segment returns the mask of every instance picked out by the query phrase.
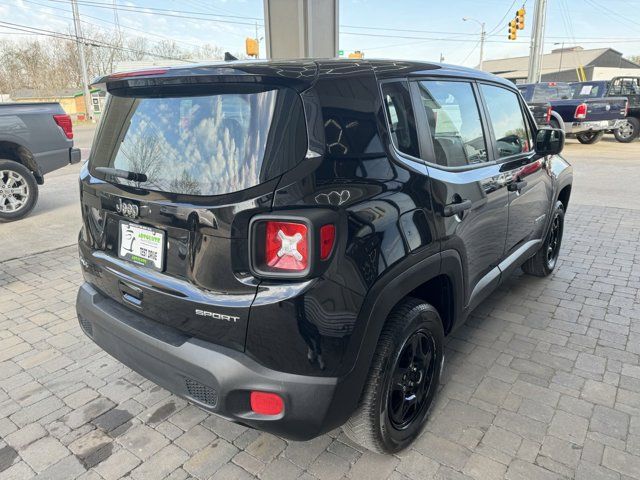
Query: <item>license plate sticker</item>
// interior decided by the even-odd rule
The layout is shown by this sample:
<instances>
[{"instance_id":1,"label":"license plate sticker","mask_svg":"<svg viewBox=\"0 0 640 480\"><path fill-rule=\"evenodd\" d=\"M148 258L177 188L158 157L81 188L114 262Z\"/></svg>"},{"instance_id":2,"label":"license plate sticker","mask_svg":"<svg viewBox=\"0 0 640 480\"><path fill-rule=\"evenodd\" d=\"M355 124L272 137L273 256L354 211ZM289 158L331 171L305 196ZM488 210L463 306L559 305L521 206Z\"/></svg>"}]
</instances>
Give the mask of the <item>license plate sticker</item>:
<instances>
[{"instance_id":1,"label":"license plate sticker","mask_svg":"<svg viewBox=\"0 0 640 480\"><path fill-rule=\"evenodd\" d=\"M120 221L119 257L145 267L151 268L158 271L162 271L163 267L165 242L165 232L160 230L128 222Z\"/></svg>"}]
</instances>

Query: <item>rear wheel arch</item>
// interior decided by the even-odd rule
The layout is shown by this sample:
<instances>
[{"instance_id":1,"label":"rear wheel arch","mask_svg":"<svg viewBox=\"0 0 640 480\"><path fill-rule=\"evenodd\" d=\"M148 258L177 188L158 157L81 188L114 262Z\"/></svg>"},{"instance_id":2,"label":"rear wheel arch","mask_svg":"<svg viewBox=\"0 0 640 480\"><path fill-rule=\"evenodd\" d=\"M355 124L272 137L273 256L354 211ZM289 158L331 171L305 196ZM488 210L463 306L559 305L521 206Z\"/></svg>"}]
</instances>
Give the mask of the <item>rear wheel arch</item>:
<instances>
[{"instance_id":1,"label":"rear wheel arch","mask_svg":"<svg viewBox=\"0 0 640 480\"><path fill-rule=\"evenodd\" d=\"M444 318L438 307L433 306L441 316L445 335L454 328L461 318L463 302L462 264L459 254L451 249L441 253L431 255L416 262L412 259L406 259L413 265L407 265L403 262L396 266L372 287L364 301L354 335L361 336L359 349L353 362L354 367L348 375L352 381L348 382L350 394L343 398L349 398L355 403L346 410L353 411L362 392L380 335L387 319L394 308L407 298L418 294L418 298L430 303L419 295L426 291L426 286L438 283L447 285L452 304L449 311L443 308Z\"/></svg>"},{"instance_id":2,"label":"rear wheel arch","mask_svg":"<svg viewBox=\"0 0 640 480\"><path fill-rule=\"evenodd\" d=\"M566 212L571 194L572 186L571 184L564 186L560 191L558 195L558 200L563 204L565 212Z\"/></svg>"},{"instance_id":3,"label":"rear wheel arch","mask_svg":"<svg viewBox=\"0 0 640 480\"><path fill-rule=\"evenodd\" d=\"M551 112L551 118L550 125L555 128L559 128L565 131L565 125L564 121L560 115L560 114L553 110Z\"/></svg>"},{"instance_id":4,"label":"rear wheel arch","mask_svg":"<svg viewBox=\"0 0 640 480\"><path fill-rule=\"evenodd\" d=\"M44 180L33 155L29 149L15 142L4 140L0 140L0 158L16 161L29 169L34 176L38 184L43 184Z\"/></svg>"}]
</instances>

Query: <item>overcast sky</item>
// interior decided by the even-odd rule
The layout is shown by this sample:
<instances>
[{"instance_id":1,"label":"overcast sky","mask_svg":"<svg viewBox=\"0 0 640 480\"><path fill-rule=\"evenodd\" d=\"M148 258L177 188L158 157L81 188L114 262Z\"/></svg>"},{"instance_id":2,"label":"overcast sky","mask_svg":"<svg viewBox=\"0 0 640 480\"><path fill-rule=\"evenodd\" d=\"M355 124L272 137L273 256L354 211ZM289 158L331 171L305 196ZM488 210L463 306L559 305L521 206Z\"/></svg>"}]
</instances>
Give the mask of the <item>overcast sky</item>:
<instances>
[{"instance_id":1,"label":"overcast sky","mask_svg":"<svg viewBox=\"0 0 640 480\"><path fill-rule=\"evenodd\" d=\"M461 20L465 15L485 23L488 34L485 50L485 59L528 54L534 0L526 1L527 25L514 43L507 40L507 24L523 1L501 0L340 0L340 48L346 52L362 49L367 57L437 60L443 55L447 63L477 66L479 50L478 45L480 26L475 22ZM255 24L258 23L259 36L263 36L263 0L116 0L119 9L117 13L124 34L131 36L146 36L151 43L169 38L186 48L208 43L221 46L225 50L236 52L243 51L245 36L255 36ZM586 48L612 47L627 55L640 55L640 0L548 0L548 7L545 52L560 46L580 45ZM69 0L0 0L0 21L67 33L72 27ZM109 30L114 28L113 0L78 0L81 18L93 27ZM0 26L0 35L12 38L34 38L27 35ZM130 11L144 8L165 9L164 16L148 11Z\"/></svg>"}]
</instances>

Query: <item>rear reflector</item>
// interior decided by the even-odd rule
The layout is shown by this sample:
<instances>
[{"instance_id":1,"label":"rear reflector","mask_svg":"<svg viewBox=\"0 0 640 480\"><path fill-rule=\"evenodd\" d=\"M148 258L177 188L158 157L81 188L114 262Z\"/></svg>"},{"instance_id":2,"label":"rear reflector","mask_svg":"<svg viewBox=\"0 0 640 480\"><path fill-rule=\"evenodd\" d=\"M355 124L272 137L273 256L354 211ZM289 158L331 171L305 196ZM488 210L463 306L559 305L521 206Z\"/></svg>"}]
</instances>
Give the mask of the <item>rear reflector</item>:
<instances>
[{"instance_id":1,"label":"rear reflector","mask_svg":"<svg viewBox=\"0 0 640 480\"><path fill-rule=\"evenodd\" d=\"M586 118L587 112L587 104L585 103L581 103L583 104L578 105L576 109L574 117L576 118L574 119L582 119Z\"/></svg>"},{"instance_id":2,"label":"rear reflector","mask_svg":"<svg viewBox=\"0 0 640 480\"><path fill-rule=\"evenodd\" d=\"M326 260L330 256L335 240L335 226L331 224L326 224L328 225L323 225L320 229L320 260Z\"/></svg>"},{"instance_id":3,"label":"rear reflector","mask_svg":"<svg viewBox=\"0 0 640 480\"><path fill-rule=\"evenodd\" d=\"M265 264L272 269L283 271L303 271L308 268L309 260L309 234L307 226L303 223L291 222L267 221L265 232Z\"/></svg>"},{"instance_id":4,"label":"rear reflector","mask_svg":"<svg viewBox=\"0 0 640 480\"><path fill-rule=\"evenodd\" d=\"M284 403L282 399L279 395L273 393L256 391L251 391L250 398L251 410L257 414L266 415L278 415L284 411Z\"/></svg>"},{"instance_id":5,"label":"rear reflector","mask_svg":"<svg viewBox=\"0 0 640 480\"><path fill-rule=\"evenodd\" d=\"M53 118L56 123L63 131L65 135L68 139L73 139L73 133L72 122L70 116L66 114L58 114L53 116Z\"/></svg>"}]
</instances>

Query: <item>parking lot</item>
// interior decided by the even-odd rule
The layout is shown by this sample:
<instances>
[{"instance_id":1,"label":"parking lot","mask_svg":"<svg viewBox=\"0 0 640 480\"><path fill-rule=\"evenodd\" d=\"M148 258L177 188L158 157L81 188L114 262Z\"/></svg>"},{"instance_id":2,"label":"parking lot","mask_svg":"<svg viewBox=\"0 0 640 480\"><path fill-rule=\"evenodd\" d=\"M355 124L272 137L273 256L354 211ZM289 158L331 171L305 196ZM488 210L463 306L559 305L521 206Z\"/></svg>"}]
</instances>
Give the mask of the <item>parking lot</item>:
<instances>
[{"instance_id":1,"label":"parking lot","mask_svg":"<svg viewBox=\"0 0 640 480\"><path fill-rule=\"evenodd\" d=\"M607 138L595 145L583 145L569 139L564 155L574 165L575 177L559 267L550 278L542 279L517 274L481 305L448 342L443 384L426 430L412 448L396 456L376 455L351 444L338 429L307 443L291 442L224 421L182 401L115 361L86 338L77 325L74 303L81 276L74 243L80 223L77 176L80 165L69 166L47 177L39 205L30 217L0 228L0 480L28 478L91 479L143 478L260 479L467 479L611 479L640 478L640 212L638 201L640 142L624 145ZM88 148L91 133L87 133L80 147Z\"/></svg>"}]
</instances>

